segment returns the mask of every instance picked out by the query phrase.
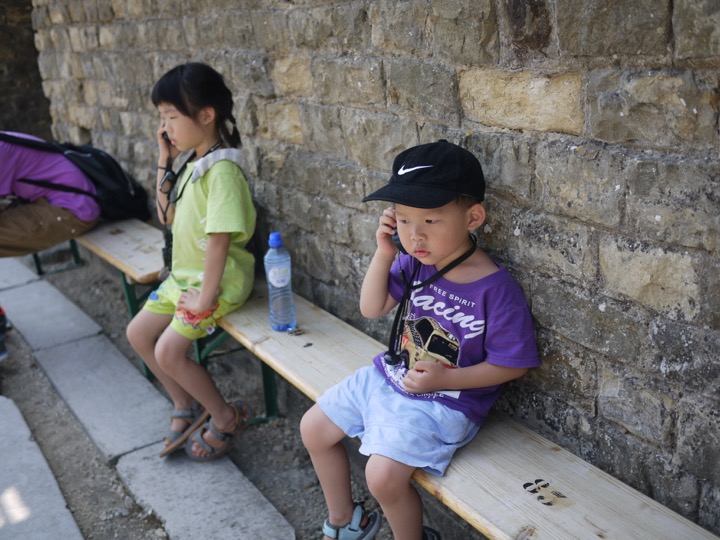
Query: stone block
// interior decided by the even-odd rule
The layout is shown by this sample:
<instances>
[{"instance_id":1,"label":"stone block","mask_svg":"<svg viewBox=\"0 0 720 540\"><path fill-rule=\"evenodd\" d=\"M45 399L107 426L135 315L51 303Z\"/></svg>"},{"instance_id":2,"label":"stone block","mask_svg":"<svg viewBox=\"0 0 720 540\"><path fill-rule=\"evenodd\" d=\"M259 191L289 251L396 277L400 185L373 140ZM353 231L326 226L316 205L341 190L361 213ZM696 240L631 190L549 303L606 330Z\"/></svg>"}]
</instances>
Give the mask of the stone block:
<instances>
[{"instance_id":1,"label":"stone block","mask_svg":"<svg viewBox=\"0 0 720 540\"><path fill-rule=\"evenodd\" d=\"M295 10L291 11L288 16L288 28L291 42L297 47L312 50L328 50L343 54L352 51L366 51L369 44L371 30L366 6L361 3L350 3L346 5L314 6L309 9Z\"/></svg>"},{"instance_id":2,"label":"stone block","mask_svg":"<svg viewBox=\"0 0 720 540\"><path fill-rule=\"evenodd\" d=\"M427 22L431 29L432 41L431 49L434 57L453 63L477 66L497 63L499 57L500 43L497 24L497 14L494 3L489 0L447 0L442 2L430 2L430 15Z\"/></svg>"},{"instance_id":3,"label":"stone block","mask_svg":"<svg viewBox=\"0 0 720 540\"><path fill-rule=\"evenodd\" d=\"M306 96L311 95L312 89L312 72L310 58L306 56L293 55L277 57L272 67L271 77L278 95Z\"/></svg>"},{"instance_id":4,"label":"stone block","mask_svg":"<svg viewBox=\"0 0 720 540\"><path fill-rule=\"evenodd\" d=\"M467 148L477 156L482 165L486 184L486 189L498 193L519 199L526 199L530 198L531 182L534 177L535 161L535 146L531 140L514 136L509 136L483 133L469 136L467 140Z\"/></svg>"},{"instance_id":5,"label":"stone block","mask_svg":"<svg viewBox=\"0 0 720 540\"><path fill-rule=\"evenodd\" d=\"M69 17L69 22L74 23L85 23L86 21L85 2L79 1L70 1L65 3L66 4Z\"/></svg>"},{"instance_id":6,"label":"stone block","mask_svg":"<svg viewBox=\"0 0 720 540\"><path fill-rule=\"evenodd\" d=\"M297 260L301 267L307 269L307 275L322 282L335 282L338 276L333 265L335 261L333 253L326 248L331 244L328 240L320 235L305 231L299 235L303 247L294 254L293 252L293 260Z\"/></svg>"},{"instance_id":7,"label":"stone block","mask_svg":"<svg viewBox=\"0 0 720 540\"><path fill-rule=\"evenodd\" d=\"M165 38L162 34L166 29L166 24L160 20L156 19L154 20L143 20L137 23L135 27L138 43L141 43L143 47L152 50L159 50Z\"/></svg>"},{"instance_id":8,"label":"stone block","mask_svg":"<svg viewBox=\"0 0 720 540\"><path fill-rule=\"evenodd\" d=\"M35 47L40 54L39 57L48 49L49 45L49 37L47 32L35 32L33 36ZM45 78L43 74L41 72L41 78Z\"/></svg>"},{"instance_id":9,"label":"stone block","mask_svg":"<svg viewBox=\"0 0 720 540\"><path fill-rule=\"evenodd\" d=\"M32 28L36 33L51 26L52 24L48 6L42 5L39 1L33 7L31 14L31 18Z\"/></svg>"},{"instance_id":10,"label":"stone block","mask_svg":"<svg viewBox=\"0 0 720 540\"><path fill-rule=\"evenodd\" d=\"M147 0L127 0L124 2L114 2L120 5L125 4L124 15L125 17L133 19L139 19L146 18L148 14L148 4ZM160 4L165 4L165 2L157 2ZM190 3L183 2L186 6Z\"/></svg>"},{"instance_id":11,"label":"stone block","mask_svg":"<svg viewBox=\"0 0 720 540\"><path fill-rule=\"evenodd\" d=\"M634 362L643 356L651 345L647 336L647 322L644 318L645 314L629 306L601 296L592 296L586 291L558 281L538 278L533 288L531 299L533 315L542 327L555 331L570 340L594 351L622 362Z\"/></svg>"},{"instance_id":12,"label":"stone block","mask_svg":"<svg viewBox=\"0 0 720 540\"><path fill-rule=\"evenodd\" d=\"M672 456L653 445L636 438L613 426L602 423L597 427L604 435L598 439L598 451L597 465L620 480L676 511L691 519L697 510L698 488L697 478L679 469Z\"/></svg>"},{"instance_id":13,"label":"stone block","mask_svg":"<svg viewBox=\"0 0 720 540\"><path fill-rule=\"evenodd\" d=\"M700 479L709 481L716 485L720 484L720 454L717 450L720 446L720 402L716 396L710 397L703 397L688 393L680 402L678 409L677 426L677 451L684 468L696 475Z\"/></svg>"},{"instance_id":14,"label":"stone block","mask_svg":"<svg viewBox=\"0 0 720 540\"><path fill-rule=\"evenodd\" d=\"M242 89L242 91L263 97L270 98L275 95L275 91L273 83L271 79L266 55L241 52L237 52L232 54L228 60L229 67L223 74L226 78L226 82L231 89L236 91Z\"/></svg>"},{"instance_id":15,"label":"stone block","mask_svg":"<svg viewBox=\"0 0 720 540\"><path fill-rule=\"evenodd\" d=\"M678 397L674 391L661 379L655 379L627 364L619 366L606 362L599 370L598 412L603 418L623 427L627 431L659 447L667 447L674 429L674 414Z\"/></svg>"},{"instance_id":16,"label":"stone block","mask_svg":"<svg viewBox=\"0 0 720 540\"><path fill-rule=\"evenodd\" d=\"M460 110L456 82L455 70L442 64L417 61L413 59L397 59L386 62L387 91L389 103L408 110L418 116L441 120L447 124L453 126L458 124Z\"/></svg>"},{"instance_id":17,"label":"stone block","mask_svg":"<svg viewBox=\"0 0 720 540\"><path fill-rule=\"evenodd\" d=\"M50 40L56 52L66 51L70 49L70 39L68 30L64 27L52 27L50 30Z\"/></svg>"},{"instance_id":18,"label":"stone block","mask_svg":"<svg viewBox=\"0 0 720 540\"><path fill-rule=\"evenodd\" d=\"M460 102L465 115L471 120L494 127L564 133L578 135L583 131L582 88L582 75L578 72L552 73L533 73L529 71L507 71L494 68L477 68L468 70L460 74L459 84Z\"/></svg>"},{"instance_id":19,"label":"stone block","mask_svg":"<svg viewBox=\"0 0 720 540\"><path fill-rule=\"evenodd\" d=\"M523 382L532 387L541 388L546 393L555 397L584 412L587 417L594 417L596 413L596 397L598 393L598 366L603 363L605 359L574 343L560 338L555 333L540 331L538 335L539 352L542 359L542 367L531 370L523 377Z\"/></svg>"},{"instance_id":20,"label":"stone block","mask_svg":"<svg viewBox=\"0 0 720 540\"><path fill-rule=\"evenodd\" d=\"M50 85L49 81L58 79L58 65L54 58L54 54L46 53L48 54L42 53L38 56L38 66L40 73L45 85Z\"/></svg>"},{"instance_id":21,"label":"stone block","mask_svg":"<svg viewBox=\"0 0 720 540\"><path fill-rule=\"evenodd\" d=\"M236 9L237 4L231 9L218 11L219 19L204 16L198 20L197 29L202 32L209 32L210 39L215 39L215 45L209 46L215 48L218 43L222 43L224 48L231 53L235 51L250 50L257 50L256 34L250 17L248 11Z\"/></svg>"},{"instance_id":22,"label":"stone block","mask_svg":"<svg viewBox=\"0 0 720 540\"><path fill-rule=\"evenodd\" d=\"M670 4L664 0L640 0L633 2L616 1L608 2L588 2L579 4L572 0L556 0L557 32L561 51L580 56L597 56L628 55L633 56L666 55L670 40Z\"/></svg>"},{"instance_id":23,"label":"stone block","mask_svg":"<svg viewBox=\"0 0 720 540\"><path fill-rule=\"evenodd\" d=\"M70 43L73 51L79 52L90 51L97 49L99 43L98 40L98 32L97 27L93 26L75 27L69 27L69 33Z\"/></svg>"},{"instance_id":24,"label":"stone block","mask_svg":"<svg viewBox=\"0 0 720 540\"><path fill-rule=\"evenodd\" d=\"M47 7L47 14L49 21L51 25L59 26L63 26L69 23L70 19L70 16L68 12L68 3L55 3L57 4L52 4Z\"/></svg>"},{"instance_id":25,"label":"stone block","mask_svg":"<svg viewBox=\"0 0 720 540\"><path fill-rule=\"evenodd\" d=\"M290 48L291 45L289 37L288 24L288 15L286 11L270 10L252 10L249 14L257 46L262 50L267 51L281 51Z\"/></svg>"},{"instance_id":26,"label":"stone block","mask_svg":"<svg viewBox=\"0 0 720 540\"><path fill-rule=\"evenodd\" d=\"M606 291L613 297L626 298L659 312L674 320L692 321L698 315L701 299L699 295L699 277L695 270L693 260L688 254L675 252L658 247L653 247L629 240L619 239L607 236L600 240L600 268Z\"/></svg>"},{"instance_id":27,"label":"stone block","mask_svg":"<svg viewBox=\"0 0 720 540\"><path fill-rule=\"evenodd\" d=\"M507 255L512 261L543 275L560 276L566 280L589 283L594 281L597 265L594 254L596 241L590 228L583 224L575 221L570 221L550 215L526 211L514 211L506 228L497 244L504 244ZM496 222L492 219L483 230L488 234L495 234L503 229L494 230L492 225Z\"/></svg>"},{"instance_id":28,"label":"stone block","mask_svg":"<svg viewBox=\"0 0 720 540\"><path fill-rule=\"evenodd\" d=\"M715 160L703 160L670 158L662 159L640 155L626 161L628 187L626 212L628 224L646 237L672 244L714 251L720 249L720 184L717 180L720 176L720 164Z\"/></svg>"},{"instance_id":29,"label":"stone block","mask_svg":"<svg viewBox=\"0 0 720 540\"><path fill-rule=\"evenodd\" d=\"M393 161L396 155L406 148L419 144L417 134L417 127L414 121L387 114L374 114L369 112L342 108L340 114L343 135L349 159L361 166L373 168L385 171L391 171Z\"/></svg>"},{"instance_id":30,"label":"stone block","mask_svg":"<svg viewBox=\"0 0 720 540\"><path fill-rule=\"evenodd\" d=\"M302 103L299 107L300 120L304 139L307 143L308 150L339 159L345 158L346 154L340 122L340 110L336 107L319 106L314 104Z\"/></svg>"},{"instance_id":31,"label":"stone block","mask_svg":"<svg viewBox=\"0 0 720 540\"><path fill-rule=\"evenodd\" d=\"M283 101L264 101L256 98L255 103L257 108L258 126L258 135L269 140L282 141L286 143L297 144L302 144L303 138L298 108L296 103Z\"/></svg>"},{"instance_id":32,"label":"stone block","mask_svg":"<svg viewBox=\"0 0 720 540\"><path fill-rule=\"evenodd\" d=\"M588 461L592 463L597 452L595 438L596 422L587 410L568 404L561 395L545 393L543 387L538 387L531 379L533 371L519 379L509 383L494 407L509 414L543 436Z\"/></svg>"},{"instance_id":33,"label":"stone block","mask_svg":"<svg viewBox=\"0 0 720 540\"><path fill-rule=\"evenodd\" d=\"M483 204L486 210L486 219L483 225L475 231L478 237L480 246L502 260L509 260L508 251L508 244L517 244L513 232L512 221L516 213L522 212L512 201L508 201L503 198L497 197L491 192L487 193Z\"/></svg>"},{"instance_id":34,"label":"stone block","mask_svg":"<svg viewBox=\"0 0 720 540\"><path fill-rule=\"evenodd\" d=\"M359 251L361 248L363 253L373 253L376 247L375 234L378 227L379 220L382 210L380 203L366 203L364 206L364 212L354 213L350 221L351 238L352 243ZM359 261L365 258L356 256L354 258ZM367 264L363 268L363 274L367 268ZM369 256L367 262L369 265Z\"/></svg>"},{"instance_id":35,"label":"stone block","mask_svg":"<svg viewBox=\"0 0 720 540\"><path fill-rule=\"evenodd\" d=\"M163 19L157 23L153 30L157 33L157 41L161 50L166 51L180 51L185 49L188 45L186 33L183 30L183 26L180 21Z\"/></svg>"},{"instance_id":36,"label":"stone block","mask_svg":"<svg viewBox=\"0 0 720 540\"><path fill-rule=\"evenodd\" d=\"M720 395L720 341L720 337L708 330L664 319L656 319L651 326L651 335L658 351L650 366L653 372L660 373L668 381L689 391L703 393L708 396Z\"/></svg>"},{"instance_id":37,"label":"stone block","mask_svg":"<svg viewBox=\"0 0 720 540\"><path fill-rule=\"evenodd\" d=\"M539 58L548 57L548 49L557 49L552 39L554 26L552 4L547 0L541 0L527 3L523 0L511 0L504 3L504 11L500 20L507 24L507 30L514 55L519 60L524 60L532 57Z\"/></svg>"},{"instance_id":38,"label":"stone block","mask_svg":"<svg viewBox=\"0 0 720 540\"><path fill-rule=\"evenodd\" d=\"M587 86L588 114L588 136L608 142L622 144L636 144L674 150L680 147L692 147L693 151L708 150L717 145L716 119L718 111L717 82L705 82L693 76L693 72L686 72L601 70L589 73Z\"/></svg>"},{"instance_id":39,"label":"stone block","mask_svg":"<svg viewBox=\"0 0 720 540\"><path fill-rule=\"evenodd\" d=\"M385 101L385 92L381 61L375 58L316 58L312 63L313 85L316 96L325 104L338 104L360 106L374 106Z\"/></svg>"},{"instance_id":40,"label":"stone block","mask_svg":"<svg viewBox=\"0 0 720 540\"><path fill-rule=\"evenodd\" d=\"M673 36L675 45L674 52L675 57L681 59L710 59L720 57L720 4L713 0L675 0L672 19Z\"/></svg>"},{"instance_id":41,"label":"stone block","mask_svg":"<svg viewBox=\"0 0 720 540\"><path fill-rule=\"evenodd\" d=\"M540 144L537 149L536 166L537 184L536 195L544 209L555 214L566 215L610 227L616 227L620 222L620 207L625 191L625 185L623 169L624 161L622 152L607 150L597 145L588 144L580 146L561 141Z\"/></svg>"},{"instance_id":42,"label":"stone block","mask_svg":"<svg viewBox=\"0 0 720 540\"><path fill-rule=\"evenodd\" d=\"M371 2L368 10L371 29L371 43L373 48L392 56L406 54L412 54L420 58L428 56L429 42L429 37L425 22L428 16L428 4L424 2L413 1L405 2L398 2L391 0L382 0L375 2Z\"/></svg>"},{"instance_id":43,"label":"stone block","mask_svg":"<svg viewBox=\"0 0 720 540\"><path fill-rule=\"evenodd\" d=\"M699 271L703 278L702 295L703 301L700 307L701 313L699 318L700 322L710 328L720 329L720 261L717 257L706 263L700 265Z\"/></svg>"},{"instance_id":44,"label":"stone block","mask_svg":"<svg viewBox=\"0 0 720 540\"><path fill-rule=\"evenodd\" d=\"M698 523L711 531L720 531L720 488L713 489L709 483L705 483L700 500L700 506Z\"/></svg>"}]
</instances>

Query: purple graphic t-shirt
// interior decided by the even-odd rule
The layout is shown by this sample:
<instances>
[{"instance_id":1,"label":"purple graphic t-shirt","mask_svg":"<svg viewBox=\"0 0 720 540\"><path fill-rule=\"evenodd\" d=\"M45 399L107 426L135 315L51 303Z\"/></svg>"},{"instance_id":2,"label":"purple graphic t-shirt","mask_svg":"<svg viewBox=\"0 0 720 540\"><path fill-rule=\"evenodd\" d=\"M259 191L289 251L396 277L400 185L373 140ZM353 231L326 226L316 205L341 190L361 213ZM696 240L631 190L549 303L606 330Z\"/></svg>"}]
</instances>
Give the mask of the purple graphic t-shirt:
<instances>
[{"instance_id":1,"label":"purple graphic t-shirt","mask_svg":"<svg viewBox=\"0 0 720 540\"><path fill-rule=\"evenodd\" d=\"M498 271L475 282L462 284L451 282L442 277L420 289L413 291L407 317L402 336L401 356L405 361L392 366L385 362L381 353L372 360L388 382L397 392L414 399L435 400L463 413L476 424L482 425L492 405L501 392L502 385L473 389L444 391L426 394L410 394L404 391L401 382L407 372L406 363L412 366L416 360L433 360L452 368L461 368L485 362L513 368L532 368L540 365L532 318L525 298L518 284L505 268L501 267ZM407 277L412 275L413 265L420 264L412 256L402 255L394 263L390 271L389 292L398 302L402 299L404 287L400 273L403 268ZM419 284L436 272L435 266L421 265L414 282Z\"/></svg>"}]
</instances>

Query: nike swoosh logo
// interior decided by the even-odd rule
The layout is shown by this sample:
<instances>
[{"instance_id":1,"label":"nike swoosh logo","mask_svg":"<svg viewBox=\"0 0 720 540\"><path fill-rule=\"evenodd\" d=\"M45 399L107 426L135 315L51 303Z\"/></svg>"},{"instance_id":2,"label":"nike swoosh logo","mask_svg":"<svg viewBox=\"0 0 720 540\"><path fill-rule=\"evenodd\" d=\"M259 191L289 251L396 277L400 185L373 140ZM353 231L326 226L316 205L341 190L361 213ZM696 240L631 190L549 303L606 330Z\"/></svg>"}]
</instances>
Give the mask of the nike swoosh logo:
<instances>
[{"instance_id":1,"label":"nike swoosh logo","mask_svg":"<svg viewBox=\"0 0 720 540\"><path fill-rule=\"evenodd\" d=\"M418 166L407 169L405 169L404 164L398 171L398 175L403 175L410 172L420 169L429 168L433 167L432 165L422 166Z\"/></svg>"}]
</instances>

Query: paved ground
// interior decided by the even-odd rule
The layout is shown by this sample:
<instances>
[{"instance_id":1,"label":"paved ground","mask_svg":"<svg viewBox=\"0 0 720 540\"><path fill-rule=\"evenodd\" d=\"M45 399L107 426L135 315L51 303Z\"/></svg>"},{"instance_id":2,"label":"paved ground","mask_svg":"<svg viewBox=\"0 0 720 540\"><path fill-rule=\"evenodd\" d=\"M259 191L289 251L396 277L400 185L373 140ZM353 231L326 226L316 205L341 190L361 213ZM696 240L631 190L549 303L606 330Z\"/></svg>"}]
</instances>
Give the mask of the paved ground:
<instances>
[{"instance_id":1,"label":"paved ground","mask_svg":"<svg viewBox=\"0 0 720 540\"><path fill-rule=\"evenodd\" d=\"M114 463L124 485L140 505L159 519L163 527L155 535L180 539L295 538L294 530L285 519L226 457L211 464L195 464L181 452L169 459L161 460L156 457L162 445L156 429L165 422L171 410L169 402L138 371L101 331L100 327L49 283L41 280L17 260L0 258L0 304L10 313L15 332L21 335L52 385L75 416L106 462ZM51 470L19 410L11 399L0 397L0 495L0 535L4 538L73 539L82 537Z\"/></svg>"},{"instance_id":2,"label":"paved ground","mask_svg":"<svg viewBox=\"0 0 720 540\"><path fill-rule=\"evenodd\" d=\"M185 538L283 539L316 540L326 513L323 496L299 434L299 419L312 402L281 379L277 379L282 416L268 423L255 424L245 431L222 462L196 465L181 454L164 461L156 457L170 406L161 391L140 375L140 365L124 335L128 317L116 271L86 252L84 266L39 278L31 269L31 260L0 260L0 305L6 307L17 327L7 338L11 357L0 365L0 528L0 539L159 540ZM227 399L241 398L251 403L259 414L264 413L260 362L245 351L213 357L207 368ZM444 540L479 540L483 537L422 489L427 523L442 531ZM364 458L357 453L357 444L348 441L353 471L353 497L366 500L369 509L377 507L363 482ZM384 524L375 540L391 540L389 528Z\"/></svg>"}]
</instances>

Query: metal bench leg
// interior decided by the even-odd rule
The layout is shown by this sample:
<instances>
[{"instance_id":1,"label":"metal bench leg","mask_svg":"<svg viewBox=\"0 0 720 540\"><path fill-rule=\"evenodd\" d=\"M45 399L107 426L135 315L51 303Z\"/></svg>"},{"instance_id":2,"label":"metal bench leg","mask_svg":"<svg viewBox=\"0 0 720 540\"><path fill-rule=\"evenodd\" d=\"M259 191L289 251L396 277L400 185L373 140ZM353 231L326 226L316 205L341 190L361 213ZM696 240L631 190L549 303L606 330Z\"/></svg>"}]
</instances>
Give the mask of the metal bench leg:
<instances>
[{"instance_id":1,"label":"metal bench leg","mask_svg":"<svg viewBox=\"0 0 720 540\"><path fill-rule=\"evenodd\" d=\"M221 328L217 327L217 334L208 336L194 341L193 344L194 353L196 361L201 365L206 368L209 357L216 349L223 345L230 336Z\"/></svg>"},{"instance_id":2,"label":"metal bench leg","mask_svg":"<svg viewBox=\"0 0 720 540\"><path fill-rule=\"evenodd\" d=\"M266 418L269 419L275 418L279 416L279 409L277 399L278 394L277 390L276 377L275 371L265 363L261 363L265 402L266 414Z\"/></svg>"},{"instance_id":3,"label":"metal bench leg","mask_svg":"<svg viewBox=\"0 0 720 540\"><path fill-rule=\"evenodd\" d=\"M33 252L32 256L36 269L38 276L44 275L44 271L42 267L41 261L38 254Z\"/></svg>"},{"instance_id":4,"label":"metal bench leg","mask_svg":"<svg viewBox=\"0 0 720 540\"><path fill-rule=\"evenodd\" d=\"M75 239L69 239L69 245L73 260L73 264L67 265L56 269L50 272L53 273L82 266L83 262ZM43 269L41 260L38 253L33 253L32 256L38 277L46 273Z\"/></svg>"},{"instance_id":5,"label":"metal bench leg","mask_svg":"<svg viewBox=\"0 0 720 540\"><path fill-rule=\"evenodd\" d=\"M75 266L79 266L83 264L79 251L77 243L75 239L70 239L70 247L74 262Z\"/></svg>"}]
</instances>

